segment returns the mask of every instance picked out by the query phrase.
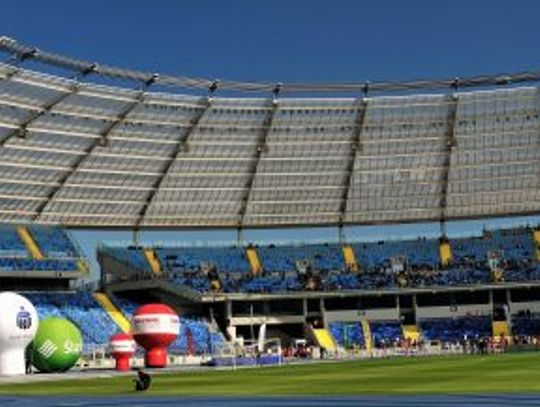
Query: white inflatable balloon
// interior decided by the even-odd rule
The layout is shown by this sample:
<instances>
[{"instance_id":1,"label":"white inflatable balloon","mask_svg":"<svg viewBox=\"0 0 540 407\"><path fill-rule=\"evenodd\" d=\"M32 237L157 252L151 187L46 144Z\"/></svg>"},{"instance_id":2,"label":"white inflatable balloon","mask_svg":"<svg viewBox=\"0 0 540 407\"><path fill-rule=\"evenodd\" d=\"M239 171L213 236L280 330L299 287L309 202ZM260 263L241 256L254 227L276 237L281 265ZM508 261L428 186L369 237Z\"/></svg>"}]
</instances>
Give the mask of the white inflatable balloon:
<instances>
[{"instance_id":1,"label":"white inflatable balloon","mask_svg":"<svg viewBox=\"0 0 540 407\"><path fill-rule=\"evenodd\" d=\"M39 321L37 313L33 305L29 300L22 296L11 292L2 292L0 298L0 375L7 376L25 374L25 350L27 346L33 339L37 331Z\"/></svg>"}]
</instances>

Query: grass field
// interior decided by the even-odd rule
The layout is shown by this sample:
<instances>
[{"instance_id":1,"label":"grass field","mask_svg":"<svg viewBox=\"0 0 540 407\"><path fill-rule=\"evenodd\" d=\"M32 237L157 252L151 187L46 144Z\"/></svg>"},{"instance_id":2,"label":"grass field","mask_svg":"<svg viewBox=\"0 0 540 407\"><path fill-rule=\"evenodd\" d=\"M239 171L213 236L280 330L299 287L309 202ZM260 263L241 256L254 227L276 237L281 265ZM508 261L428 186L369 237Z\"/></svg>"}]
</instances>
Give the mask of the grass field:
<instances>
[{"instance_id":1,"label":"grass field","mask_svg":"<svg viewBox=\"0 0 540 407\"><path fill-rule=\"evenodd\" d=\"M152 388L147 395L194 395L205 396L292 395L429 394L504 393L523 393L540 392L540 354L516 354L481 356L464 356L421 358L401 358L332 363L322 363L251 369L242 369L235 371L209 371L154 375ZM0 385L0 395L123 395L132 393L132 376L101 379L75 380L41 383Z\"/></svg>"}]
</instances>

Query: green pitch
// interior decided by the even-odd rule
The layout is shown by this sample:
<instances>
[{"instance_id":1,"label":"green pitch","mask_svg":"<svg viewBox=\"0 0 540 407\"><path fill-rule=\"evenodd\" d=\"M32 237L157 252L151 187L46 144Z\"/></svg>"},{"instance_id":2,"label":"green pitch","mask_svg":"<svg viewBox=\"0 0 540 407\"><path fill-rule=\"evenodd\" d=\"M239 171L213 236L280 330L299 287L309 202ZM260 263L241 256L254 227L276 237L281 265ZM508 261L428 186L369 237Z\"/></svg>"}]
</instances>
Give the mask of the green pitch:
<instances>
[{"instance_id":1,"label":"green pitch","mask_svg":"<svg viewBox=\"0 0 540 407\"><path fill-rule=\"evenodd\" d=\"M365 394L420 394L493 393L527 393L540 391L540 353L521 354L419 358L402 358L302 365L248 369L196 372L154 375L152 388L147 395L194 395L207 396L230 395L342 395ZM131 380L134 376L102 379L82 379L42 383L0 385L0 394L9 395L120 395L133 393Z\"/></svg>"}]
</instances>

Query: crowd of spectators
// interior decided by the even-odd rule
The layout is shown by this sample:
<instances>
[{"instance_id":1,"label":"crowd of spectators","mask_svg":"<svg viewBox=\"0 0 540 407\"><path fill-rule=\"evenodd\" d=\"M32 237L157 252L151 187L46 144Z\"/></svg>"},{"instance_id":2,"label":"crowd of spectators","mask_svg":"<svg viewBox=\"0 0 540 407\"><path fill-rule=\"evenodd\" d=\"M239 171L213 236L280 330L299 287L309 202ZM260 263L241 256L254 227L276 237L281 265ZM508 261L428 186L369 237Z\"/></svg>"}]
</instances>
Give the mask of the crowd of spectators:
<instances>
[{"instance_id":1,"label":"crowd of spectators","mask_svg":"<svg viewBox=\"0 0 540 407\"><path fill-rule=\"evenodd\" d=\"M262 273L252 273L244 251L237 247L219 248L165 248L156 250L157 256L167 277L177 284L187 286L199 292L228 292L269 293L294 291L379 290L432 287L465 286L540 280L540 264L536 256L537 247L530 228L521 228L508 230L487 231L479 237L444 240L422 238L408 241L386 241L351 244L359 264L358 268L345 264L339 243L293 246L269 246L256 248L261 255ZM452 257L448 264L442 264L438 250L441 243L449 243ZM129 253L118 254L119 248L114 248L110 253L115 256L129 259ZM140 254L134 257L134 263L141 269ZM145 273L150 276L150 270Z\"/></svg>"}]
</instances>

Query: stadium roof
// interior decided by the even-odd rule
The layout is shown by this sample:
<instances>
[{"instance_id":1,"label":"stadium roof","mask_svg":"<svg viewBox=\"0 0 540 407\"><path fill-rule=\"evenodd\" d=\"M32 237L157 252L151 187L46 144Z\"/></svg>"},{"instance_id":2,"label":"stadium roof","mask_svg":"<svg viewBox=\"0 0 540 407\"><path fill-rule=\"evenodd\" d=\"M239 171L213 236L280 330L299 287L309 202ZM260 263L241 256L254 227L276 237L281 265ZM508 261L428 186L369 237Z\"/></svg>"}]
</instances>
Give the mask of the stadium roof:
<instances>
[{"instance_id":1,"label":"stadium roof","mask_svg":"<svg viewBox=\"0 0 540 407\"><path fill-rule=\"evenodd\" d=\"M12 56L0 66L0 222L29 222L80 227L253 227L345 225L431 221L537 213L540 208L540 89L535 85L466 91L460 88L475 85L502 85L540 80L536 73L441 81L417 81L399 84L275 85L182 78L120 69L54 55L0 37L0 50ZM23 61L33 60L76 72L70 79L21 68ZM357 91L359 97L281 97L283 91ZM367 91L377 90L430 89L448 87L444 92L419 95L373 96ZM135 89L107 86L89 81L93 75L127 79L140 83ZM207 90L203 96L151 91L157 85ZM219 97L219 90L268 92L268 97Z\"/></svg>"}]
</instances>

